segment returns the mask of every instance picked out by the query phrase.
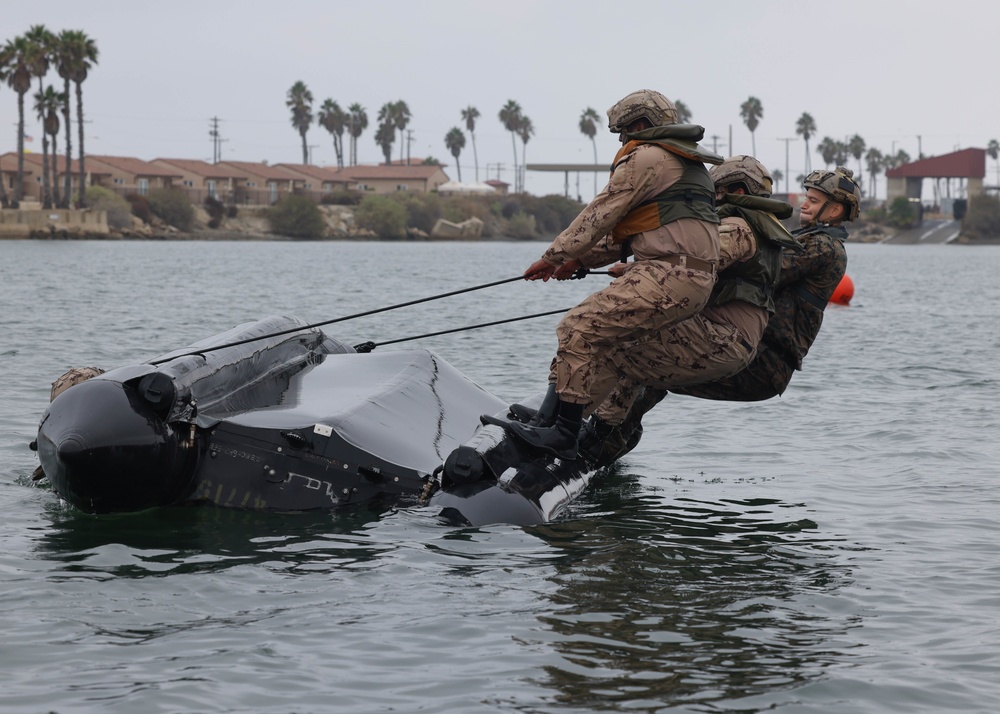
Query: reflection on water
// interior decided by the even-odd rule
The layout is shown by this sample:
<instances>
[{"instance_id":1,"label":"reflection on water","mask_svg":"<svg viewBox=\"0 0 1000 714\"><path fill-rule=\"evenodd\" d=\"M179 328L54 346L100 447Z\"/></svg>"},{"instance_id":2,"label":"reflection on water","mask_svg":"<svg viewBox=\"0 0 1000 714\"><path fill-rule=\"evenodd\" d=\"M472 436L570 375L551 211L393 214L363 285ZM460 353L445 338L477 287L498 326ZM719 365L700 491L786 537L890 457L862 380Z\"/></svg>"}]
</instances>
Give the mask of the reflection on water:
<instances>
[{"instance_id":1,"label":"reflection on water","mask_svg":"<svg viewBox=\"0 0 1000 714\"><path fill-rule=\"evenodd\" d=\"M49 508L50 525L37 542L40 555L54 563L63 563L63 572L100 574L137 578L160 575L221 571L234 566L253 564L278 564L282 571L294 573L297 568L321 559L329 568L371 560L384 548L366 538L365 529L388 512L389 508L374 506L333 512L281 513L240 511L196 506L155 509L139 513L92 516L59 505Z\"/></svg>"},{"instance_id":2,"label":"reflection on water","mask_svg":"<svg viewBox=\"0 0 1000 714\"><path fill-rule=\"evenodd\" d=\"M806 604L833 593L850 579L846 569L829 551L839 546L818 536L815 523L803 516L804 506L763 499L706 502L689 499L664 500L648 494L632 493L627 475L624 485L599 491L589 507L607 513L602 519L575 519L536 528L532 530L564 555L555 561L553 613L540 619L556 635L555 646L565 661L546 667L546 685L558 688L562 704L591 709L652 708L684 703L705 705L789 687L820 676L824 668L846 656L834 641L857 621L827 617Z\"/></svg>"}]
</instances>

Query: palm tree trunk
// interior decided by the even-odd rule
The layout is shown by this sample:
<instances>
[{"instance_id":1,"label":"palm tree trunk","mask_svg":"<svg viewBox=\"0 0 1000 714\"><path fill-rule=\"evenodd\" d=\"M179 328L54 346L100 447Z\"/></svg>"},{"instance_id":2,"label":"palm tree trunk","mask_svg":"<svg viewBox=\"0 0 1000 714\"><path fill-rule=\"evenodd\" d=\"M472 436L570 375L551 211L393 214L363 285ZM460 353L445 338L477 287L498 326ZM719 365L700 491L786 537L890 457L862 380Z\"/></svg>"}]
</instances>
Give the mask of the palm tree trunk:
<instances>
[{"instance_id":1,"label":"palm tree trunk","mask_svg":"<svg viewBox=\"0 0 1000 714\"><path fill-rule=\"evenodd\" d=\"M518 169L516 149L515 135L513 131L511 131L512 141L512 145L514 161L514 192L519 194L518 186L518 182L519 178Z\"/></svg>"},{"instance_id":2,"label":"palm tree trunk","mask_svg":"<svg viewBox=\"0 0 1000 714\"><path fill-rule=\"evenodd\" d=\"M83 105L82 100L82 82L75 82L75 86L77 107L77 116L79 147L78 151L79 169L78 200L77 204L81 208L86 207L86 183L85 162L84 139Z\"/></svg>"},{"instance_id":3,"label":"palm tree trunk","mask_svg":"<svg viewBox=\"0 0 1000 714\"><path fill-rule=\"evenodd\" d=\"M752 140L752 148L753 156L756 157L757 155L755 144L755 132L753 131L751 132Z\"/></svg>"},{"instance_id":4,"label":"palm tree trunk","mask_svg":"<svg viewBox=\"0 0 1000 714\"><path fill-rule=\"evenodd\" d=\"M470 132L472 140L474 155L476 182L479 183L478 168L478 158L475 139L474 133Z\"/></svg>"},{"instance_id":5,"label":"palm tree trunk","mask_svg":"<svg viewBox=\"0 0 1000 714\"><path fill-rule=\"evenodd\" d=\"M303 160L303 164L308 164L308 149L305 130L300 132L302 143Z\"/></svg>"},{"instance_id":6,"label":"palm tree trunk","mask_svg":"<svg viewBox=\"0 0 1000 714\"><path fill-rule=\"evenodd\" d=\"M42 207L49 210L52 206L50 184L49 162L48 147L48 135L43 132L43 174L42 197Z\"/></svg>"},{"instance_id":7,"label":"palm tree trunk","mask_svg":"<svg viewBox=\"0 0 1000 714\"><path fill-rule=\"evenodd\" d=\"M54 207L61 208L61 198L59 189L58 170L57 135L58 134L52 134L52 150L51 154L52 172L52 183L53 203Z\"/></svg>"},{"instance_id":8,"label":"palm tree trunk","mask_svg":"<svg viewBox=\"0 0 1000 714\"><path fill-rule=\"evenodd\" d=\"M64 81L65 104L63 110L65 125L65 147L66 152L65 163L65 172L63 194L63 207L68 208L72 197L71 148L71 124L70 117L71 113L70 100L70 81L67 77Z\"/></svg>"},{"instance_id":9,"label":"palm tree trunk","mask_svg":"<svg viewBox=\"0 0 1000 714\"><path fill-rule=\"evenodd\" d=\"M19 122L18 124L18 163L17 182L15 188L15 201L19 203L23 198L24 151L24 94L19 92L18 97Z\"/></svg>"}]
</instances>

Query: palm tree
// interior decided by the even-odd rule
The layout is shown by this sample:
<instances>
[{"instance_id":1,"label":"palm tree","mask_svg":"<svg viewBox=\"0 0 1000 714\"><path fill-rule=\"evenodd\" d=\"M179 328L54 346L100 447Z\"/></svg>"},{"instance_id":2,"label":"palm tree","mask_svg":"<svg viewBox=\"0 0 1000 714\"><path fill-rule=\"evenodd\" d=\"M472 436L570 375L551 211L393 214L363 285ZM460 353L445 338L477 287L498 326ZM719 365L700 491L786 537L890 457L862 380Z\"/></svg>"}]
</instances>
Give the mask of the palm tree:
<instances>
[{"instance_id":1,"label":"palm tree","mask_svg":"<svg viewBox=\"0 0 1000 714\"><path fill-rule=\"evenodd\" d=\"M856 134L847 141L847 149L850 155L854 157L858 163L858 174L855 178L858 184L861 185L862 169L862 165L861 160L867 147L865 141L860 135Z\"/></svg>"},{"instance_id":2,"label":"palm tree","mask_svg":"<svg viewBox=\"0 0 1000 714\"><path fill-rule=\"evenodd\" d=\"M38 78L39 86L35 99L44 94L44 78L48 71L55 37L44 25L37 24L30 27L25 36L29 46L28 67L32 75ZM43 204L47 209L52 207L51 185L48 174L47 147L47 136L43 131Z\"/></svg>"},{"instance_id":3,"label":"palm tree","mask_svg":"<svg viewBox=\"0 0 1000 714\"><path fill-rule=\"evenodd\" d=\"M809 153L809 139L816 133L816 123L812 116L805 111L796 122L796 133L804 138L805 146L805 163L804 168L807 173L811 170L811 165Z\"/></svg>"},{"instance_id":4,"label":"palm tree","mask_svg":"<svg viewBox=\"0 0 1000 714\"><path fill-rule=\"evenodd\" d=\"M358 103L352 103L348 109L348 129L351 139L351 154L350 163L352 166L357 164L357 140L368 126L368 117L365 108Z\"/></svg>"},{"instance_id":5,"label":"palm tree","mask_svg":"<svg viewBox=\"0 0 1000 714\"><path fill-rule=\"evenodd\" d=\"M82 94L82 84L87 78L90 67L97 64L98 50L95 42L82 31L71 30L61 33L59 42L62 55L60 69L60 76L67 76L75 84L75 92L77 116L79 171L78 204L82 209L86 204L85 192L86 184L84 140L84 116ZM69 145L67 145L67 168L69 165Z\"/></svg>"},{"instance_id":6,"label":"palm tree","mask_svg":"<svg viewBox=\"0 0 1000 714\"><path fill-rule=\"evenodd\" d=\"M380 124L375 136L375 141L381 148L387 165L391 165L392 144L395 142L395 127L391 121L382 121ZM387 108L384 105L383 109Z\"/></svg>"},{"instance_id":7,"label":"palm tree","mask_svg":"<svg viewBox=\"0 0 1000 714\"><path fill-rule=\"evenodd\" d=\"M400 161L402 161L404 148L406 144L404 137L404 131L411 118L411 113L405 101L400 100L391 104L392 110L392 121L394 128L398 130L400 134Z\"/></svg>"},{"instance_id":8,"label":"palm tree","mask_svg":"<svg viewBox=\"0 0 1000 714\"><path fill-rule=\"evenodd\" d=\"M68 199L64 199L60 194L60 190L58 178L58 152L57 143L60 126L59 113L66 115L69 96L65 93L56 91L50 84L46 89L43 99L46 107L46 112L43 122L43 129L45 133L51 136L52 146L51 156L52 170L52 189L54 205L58 207L66 207Z\"/></svg>"},{"instance_id":9,"label":"palm tree","mask_svg":"<svg viewBox=\"0 0 1000 714\"><path fill-rule=\"evenodd\" d=\"M826 167L829 168L830 164L835 162L837 149L835 141L830 137L824 137L822 141L817 145L816 150L822 157Z\"/></svg>"},{"instance_id":10,"label":"palm tree","mask_svg":"<svg viewBox=\"0 0 1000 714\"><path fill-rule=\"evenodd\" d=\"M453 127L446 135L444 139L446 146L455 159L459 182L461 183L461 171L459 159L460 154L465 145L465 136L458 127Z\"/></svg>"},{"instance_id":11,"label":"palm tree","mask_svg":"<svg viewBox=\"0 0 1000 714\"><path fill-rule=\"evenodd\" d=\"M515 137L518 131L522 115L522 111L520 105L515 101L510 99L499 112L499 119L504 126L511 134L514 160L515 193L518 193L518 175L516 145Z\"/></svg>"},{"instance_id":12,"label":"palm tree","mask_svg":"<svg viewBox=\"0 0 1000 714\"><path fill-rule=\"evenodd\" d=\"M65 143L66 147L65 166L62 207L68 207L71 199L72 182L71 165L72 139L70 112L71 108L69 100L70 90L70 77L69 64L71 57L69 53L72 37L72 31L63 30L57 37L53 46L53 58L58 74L63 80L63 93L67 99L63 105L63 120L65 127Z\"/></svg>"},{"instance_id":13,"label":"palm tree","mask_svg":"<svg viewBox=\"0 0 1000 714\"><path fill-rule=\"evenodd\" d=\"M785 178L783 170L775 169L771 171L773 181L775 188ZM786 186L786 194L787 192L787 184Z\"/></svg>"},{"instance_id":14,"label":"palm tree","mask_svg":"<svg viewBox=\"0 0 1000 714\"><path fill-rule=\"evenodd\" d=\"M684 102L680 100L676 100L674 103L677 113L678 119L677 118L678 123L683 124L690 123L692 118L691 111Z\"/></svg>"},{"instance_id":15,"label":"palm tree","mask_svg":"<svg viewBox=\"0 0 1000 714\"><path fill-rule=\"evenodd\" d=\"M476 179L477 184L479 180L478 173L478 160L475 137L475 126L476 120L480 115L479 109L471 105L461 111L461 114L472 140L472 145L474 152Z\"/></svg>"},{"instance_id":16,"label":"palm tree","mask_svg":"<svg viewBox=\"0 0 1000 714\"><path fill-rule=\"evenodd\" d=\"M580 131L591 140L593 149L594 159L594 164L597 164L596 136L597 130L597 123L601 119L594 108L588 107L582 114L580 118L579 125ZM597 174L595 170L594 175L594 194L597 195Z\"/></svg>"},{"instance_id":17,"label":"palm tree","mask_svg":"<svg viewBox=\"0 0 1000 714\"><path fill-rule=\"evenodd\" d=\"M995 139L991 139L989 142L986 150L988 155L996 162L997 180L998 185L1000 185L1000 162L998 162L998 157L1000 157L1000 143Z\"/></svg>"},{"instance_id":18,"label":"palm tree","mask_svg":"<svg viewBox=\"0 0 1000 714\"><path fill-rule=\"evenodd\" d=\"M308 148L306 134L313 121L312 106L313 96L304 83L300 80L294 83L287 93L286 105L292 111L291 124L301 136L303 164L308 164Z\"/></svg>"},{"instance_id":19,"label":"palm tree","mask_svg":"<svg viewBox=\"0 0 1000 714\"><path fill-rule=\"evenodd\" d=\"M18 95L18 133L17 142L18 162L17 183L15 187L14 201L19 202L23 199L24 151L24 95L29 91L31 84L31 71L29 65L32 53L31 45L25 37L21 36L9 40L0 52L0 64L6 68L5 74L7 83Z\"/></svg>"},{"instance_id":20,"label":"palm tree","mask_svg":"<svg viewBox=\"0 0 1000 714\"><path fill-rule=\"evenodd\" d=\"M871 188L872 199L876 199L876 178L878 173L882 170L883 164L883 156L880 150L872 146L865 155L865 159L869 176L869 181Z\"/></svg>"},{"instance_id":21,"label":"palm tree","mask_svg":"<svg viewBox=\"0 0 1000 714\"><path fill-rule=\"evenodd\" d=\"M752 140L752 154L756 157L755 138L755 131L763 114L762 104L758 98L751 96L740 106L740 114L745 124L751 132Z\"/></svg>"},{"instance_id":22,"label":"palm tree","mask_svg":"<svg viewBox=\"0 0 1000 714\"><path fill-rule=\"evenodd\" d=\"M56 190L58 173L56 166L56 139L60 126L58 112L62 109L64 102L64 96L49 85L44 91L40 90L34 94L34 107L37 116L43 125L43 198L42 203L44 208L51 208L53 204L52 180L56 183ZM49 167L49 136L52 136L52 171L50 175ZM55 205L58 205L58 197L55 197Z\"/></svg>"},{"instance_id":23,"label":"palm tree","mask_svg":"<svg viewBox=\"0 0 1000 714\"><path fill-rule=\"evenodd\" d=\"M343 151L343 136L346 126L347 116L340 107L338 103L328 98L324 102L320 109L317 119L318 123L332 135L336 155L338 168L344 168Z\"/></svg>"},{"instance_id":24,"label":"palm tree","mask_svg":"<svg viewBox=\"0 0 1000 714\"><path fill-rule=\"evenodd\" d=\"M520 189L522 193L525 189L525 181L526 159L525 161L526 145L530 138L535 132L532 122L526 115L521 120L518 127L518 134L522 141L522 150L521 173Z\"/></svg>"}]
</instances>

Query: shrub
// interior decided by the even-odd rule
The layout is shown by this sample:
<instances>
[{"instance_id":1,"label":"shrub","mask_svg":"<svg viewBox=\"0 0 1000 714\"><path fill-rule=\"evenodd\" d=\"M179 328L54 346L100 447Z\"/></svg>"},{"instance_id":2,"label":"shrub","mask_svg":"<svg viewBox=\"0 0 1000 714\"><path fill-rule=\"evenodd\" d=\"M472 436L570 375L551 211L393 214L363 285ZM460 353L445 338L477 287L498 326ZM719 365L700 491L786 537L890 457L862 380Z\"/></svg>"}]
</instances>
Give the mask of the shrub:
<instances>
[{"instance_id":1,"label":"shrub","mask_svg":"<svg viewBox=\"0 0 1000 714\"><path fill-rule=\"evenodd\" d=\"M194 223L195 213L194 208L183 191L172 189L156 189L151 191L148 198L149 206L152 213L169 225L181 231L190 231Z\"/></svg>"},{"instance_id":2,"label":"shrub","mask_svg":"<svg viewBox=\"0 0 1000 714\"><path fill-rule=\"evenodd\" d=\"M208 227L213 229L218 228L221 224L226 212L225 207L221 201L211 195L205 197L204 205L205 209L209 216Z\"/></svg>"},{"instance_id":3,"label":"shrub","mask_svg":"<svg viewBox=\"0 0 1000 714\"><path fill-rule=\"evenodd\" d=\"M236 218L238 214L238 207L234 204L227 206L226 212L226 216L230 218Z\"/></svg>"},{"instance_id":4,"label":"shrub","mask_svg":"<svg viewBox=\"0 0 1000 714\"><path fill-rule=\"evenodd\" d=\"M421 193L401 192L392 195L393 200L399 201L406 208L407 218L407 226L429 233L443 213L441 197L433 193Z\"/></svg>"},{"instance_id":5,"label":"shrub","mask_svg":"<svg viewBox=\"0 0 1000 714\"><path fill-rule=\"evenodd\" d=\"M317 205L309 197L291 194L283 196L275 205L268 209L266 214L272 231L277 234L298 238L321 238L325 236L326 230L326 223Z\"/></svg>"},{"instance_id":6,"label":"shrub","mask_svg":"<svg viewBox=\"0 0 1000 714\"><path fill-rule=\"evenodd\" d=\"M109 228L118 230L132 227L132 213L131 206L127 200L109 189L97 186L91 186L86 189L86 202L88 206L96 210L106 211Z\"/></svg>"},{"instance_id":7,"label":"shrub","mask_svg":"<svg viewBox=\"0 0 1000 714\"><path fill-rule=\"evenodd\" d=\"M1000 238L1000 199L993 196L983 195L972 196L969 205L968 210L962 223L962 229L968 238L975 240L995 240Z\"/></svg>"},{"instance_id":8,"label":"shrub","mask_svg":"<svg viewBox=\"0 0 1000 714\"><path fill-rule=\"evenodd\" d=\"M364 195L359 191L353 190L341 189L323 195L319 202L324 205L358 205L361 201Z\"/></svg>"},{"instance_id":9,"label":"shrub","mask_svg":"<svg viewBox=\"0 0 1000 714\"><path fill-rule=\"evenodd\" d=\"M381 238L393 239L405 236L407 224L407 211L401 203L381 195L369 195L363 199L355 212L355 222L360 227L371 231Z\"/></svg>"},{"instance_id":10,"label":"shrub","mask_svg":"<svg viewBox=\"0 0 1000 714\"><path fill-rule=\"evenodd\" d=\"M889 225L899 228L908 228L915 224L917 219L917 212L912 202L905 196L896 196L889 205L886 221Z\"/></svg>"},{"instance_id":11,"label":"shrub","mask_svg":"<svg viewBox=\"0 0 1000 714\"><path fill-rule=\"evenodd\" d=\"M519 211L509 219L507 232L510 237L516 239L532 239L536 237L536 221L534 216L523 212Z\"/></svg>"},{"instance_id":12,"label":"shrub","mask_svg":"<svg viewBox=\"0 0 1000 714\"><path fill-rule=\"evenodd\" d=\"M132 214L141 219L145 224L151 224L153 216L149 206L149 203L146 197L138 194L131 193L125 195L125 198L131 206L131 210Z\"/></svg>"}]
</instances>

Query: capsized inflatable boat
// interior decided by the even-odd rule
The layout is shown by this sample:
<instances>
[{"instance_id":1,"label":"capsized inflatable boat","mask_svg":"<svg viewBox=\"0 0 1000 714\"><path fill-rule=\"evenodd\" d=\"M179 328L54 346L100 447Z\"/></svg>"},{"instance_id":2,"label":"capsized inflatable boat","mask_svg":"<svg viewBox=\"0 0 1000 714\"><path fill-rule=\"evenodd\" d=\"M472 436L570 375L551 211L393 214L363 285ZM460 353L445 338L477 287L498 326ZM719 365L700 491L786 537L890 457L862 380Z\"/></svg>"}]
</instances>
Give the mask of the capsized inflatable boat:
<instances>
[{"instance_id":1,"label":"capsized inflatable boat","mask_svg":"<svg viewBox=\"0 0 1000 714\"><path fill-rule=\"evenodd\" d=\"M142 364L115 369L73 386L55 398L42 416L36 443L42 469L61 498L90 513L126 512L180 504L207 504L232 508L289 511L328 509L411 496L429 504L454 522L476 525L492 523L532 524L548 521L587 487L596 468L583 457L567 462L531 450L509 437L501 426L480 421L481 415L505 415L509 407L432 352L423 349L364 353L292 318L274 317L236 328Z\"/></svg>"}]
</instances>

